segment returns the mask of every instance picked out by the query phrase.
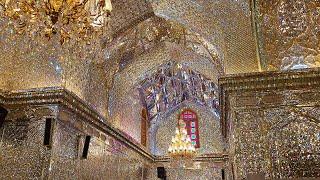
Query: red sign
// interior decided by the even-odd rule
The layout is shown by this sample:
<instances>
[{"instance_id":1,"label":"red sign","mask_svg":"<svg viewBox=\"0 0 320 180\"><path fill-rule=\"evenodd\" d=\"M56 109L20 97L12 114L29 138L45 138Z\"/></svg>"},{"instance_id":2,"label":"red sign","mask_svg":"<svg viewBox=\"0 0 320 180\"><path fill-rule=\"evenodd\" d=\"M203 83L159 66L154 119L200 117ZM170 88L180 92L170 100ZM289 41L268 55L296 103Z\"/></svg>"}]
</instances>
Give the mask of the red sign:
<instances>
[{"instance_id":1,"label":"red sign","mask_svg":"<svg viewBox=\"0 0 320 180\"><path fill-rule=\"evenodd\" d=\"M192 144L196 147L194 148L198 148L200 147L199 134L199 130L198 119L196 113L190 110L186 110L181 113L180 118L185 121L187 133L190 136Z\"/></svg>"}]
</instances>

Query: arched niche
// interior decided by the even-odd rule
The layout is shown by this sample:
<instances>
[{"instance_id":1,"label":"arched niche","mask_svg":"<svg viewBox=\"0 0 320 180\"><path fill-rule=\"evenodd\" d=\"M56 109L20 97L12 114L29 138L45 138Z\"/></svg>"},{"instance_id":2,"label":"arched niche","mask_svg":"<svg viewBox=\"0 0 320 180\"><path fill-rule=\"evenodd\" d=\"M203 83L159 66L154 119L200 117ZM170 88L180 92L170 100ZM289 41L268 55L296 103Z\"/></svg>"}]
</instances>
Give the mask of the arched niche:
<instances>
[{"instance_id":1,"label":"arched niche","mask_svg":"<svg viewBox=\"0 0 320 180\"><path fill-rule=\"evenodd\" d=\"M162 156L167 154L167 150L171 142L171 139L174 134L178 119L182 111L186 109L189 109L196 113L198 117L199 129L199 136L200 146L197 150L198 154L202 154L223 153L223 145L220 127L219 117L214 113L204 107L203 107L191 102L183 102L180 106L173 110L163 115L156 118L151 121L151 125L149 131L149 139L150 149L151 153L155 155Z\"/></svg>"},{"instance_id":2,"label":"arched niche","mask_svg":"<svg viewBox=\"0 0 320 180\"><path fill-rule=\"evenodd\" d=\"M208 59L202 57L176 44L168 42L163 42L156 47L152 49L148 52L138 57L130 64L123 70L115 75L114 82L112 89L110 93L109 110L111 116L113 116L114 108L121 100L125 100L130 91L135 88L136 84L144 79L148 75L152 74L157 71L158 67L168 62L179 62L187 65L191 67L208 78L217 83L218 77L218 73L213 63Z\"/></svg>"},{"instance_id":3,"label":"arched niche","mask_svg":"<svg viewBox=\"0 0 320 180\"><path fill-rule=\"evenodd\" d=\"M161 65L171 62L183 64L198 72L211 80L217 84L218 73L212 61L203 57L176 44L168 42L162 42L151 50L136 58L121 71L116 73L113 86L109 94L109 100L108 109L110 120L116 127L123 130L139 141L141 129L139 121L141 121L141 110L143 107L137 90L139 83L149 76L155 73Z\"/></svg>"}]
</instances>

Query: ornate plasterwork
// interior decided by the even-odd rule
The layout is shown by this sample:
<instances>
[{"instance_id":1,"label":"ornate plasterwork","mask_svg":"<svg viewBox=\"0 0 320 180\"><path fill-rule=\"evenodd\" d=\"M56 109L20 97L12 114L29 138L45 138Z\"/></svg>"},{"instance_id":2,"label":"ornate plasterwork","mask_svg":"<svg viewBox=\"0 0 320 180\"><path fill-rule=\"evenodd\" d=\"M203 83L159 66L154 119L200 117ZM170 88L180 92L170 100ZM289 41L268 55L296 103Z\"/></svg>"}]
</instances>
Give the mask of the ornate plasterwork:
<instances>
[{"instance_id":1,"label":"ornate plasterwork","mask_svg":"<svg viewBox=\"0 0 320 180\"><path fill-rule=\"evenodd\" d=\"M194 15L188 14L188 23L185 23L176 17L168 18L159 18L154 15L151 6L145 1L118 1L113 3L114 5L111 23L112 29L107 31L103 40L99 39L93 39L89 42L85 42L65 43L62 47L58 38L52 37L50 41L40 38L32 38L14 33L10 26L8 19L0 19L0 26L2 30L0 34L0 46L5 47L0 50L1 68L2 75L0 81L0 89L11 90L38 88L61 86L71 91L94 107L100 113L107 117L108 91L113 87L113 78L115 74L119 69L119 65L120 59L129 57L132 51L132 47L136 49L137 54L145 54L155 44L159 42L167 41L178 44L186 49L212 61L219 75L224 73L225 68L223 59L227 59L224 54L227 52L240 52L235 57L244 57L241 59L252 59L242 55L250 51L246 48L245 52L239 51L244 49L239 47L237 51L232 50L228 51L229 46L223 43L224 39L234 39L234 37L225 36L221 33L225 30L236 31L234 24L228 21L221 23L221 17L215 18L211 17L220 15L220 11L215 11L220 8L214 9L214 15L211 15L213 6L203 9L203 14L196 10ZM238 7L237 9L244 18L242 22L247 25L247 16L249 11L242 11L243 7L248 7L245 1L238 2L229 1L231 5ZM118 46L112 44L123 44L122 37L133 42L127 43L119 48L121 51L118 55L112 56L112 48L118 49ZM225 12L220 16L231 14L220 1L214 4L222 7L221 12ZM219 37L215 39L210 38L215 29ZM218 30L221 25L217 25L216 21L225 25L226 29L222 30ZM243 45L251 45L241 40L235 40ZM174 7L173 11L180 11L173 2ZM247 37L248 32L244 32L241 37ZM205 7L208 3L202 2L201 7ZM186 1L181 4L192 4L192 2ZM241 67L249 67L240 62ZM189 10L193 10L188 8L190 6L182 6ZM230 66L235 63L228 63ZM203 32L207 29L208 33ZM249 28L241 28L248 30Z\"/></svg>"},{"instance_id":2,"label":"ornate plasterwork","mask_svg":"<svg viewBox=\"0 0 320 180\"><path fill-rule=\"evenodd\" d=\"M15 121L15 119L31 119L29 118L42 119L47 117L58 118L62 123L61 130L62 128L65 133L70 130L64 128L74 128L82 131L76 133L83 133L90 134L100 139L105 139L107 136L116 140L125 146L127 156L136 156L138 154L148 161L153 161L157 159L152 155L143 147L131 139L120 131L109 124L106 120L80 99L78 98L72 93L62 88L55 88L35 89L27 91L5 92L0 90L0 104L10 110L7 121ZM222 159L217 156L211 155L200 156L195 160L204 162L209 161L217 161ZM105 157L104 161L113 161L115 160ZM60 134L63 136L70 136L67 134ZM63 123L64 123L70 124L67 127ZM41 148L38 144L35 148ZM93 159L91 163L95 163ZM25 144L28 142L22 142ZM55 137L59 139L60 137ZM41 121L42 125L43 121ZM42 144L41 140L40 144Z\"/></svg>"},{"instance_id":3,"label":"ornate plasterwork","mask_svg":"<svg viewBox=\"0 0 320 180\"><path fill-rule=\"evenodd\" d=\"M56 87L57 88L36 89L29 91L7 92L1 92L0 103L9 108L18 106L29 105L42 105L55 104L64 106L68 108L69 110L82 117L85 122L90 124L94 127L98 129L115 138L143 156L149 160L153 158L142 146L136 143L129 139L129 137L124 134L119 130L113 127L98 113L89 106L83 101L77 97L72 93L62 88Z\"/></svg>"},{"instance_id":4,"label":"ornate plasterwork","mask_svg":"<svg viewBox=\"0 0 320 180\"><path fill-rule=\"evenodd\" d=\"M276 178L287 178L318 177L320 158L317 152L319 147L319 132L320 128L319 113L319 81L320 77L319 70L302 71L282 73L274 72L259 74L247 74L237 77L227 77L220 80L221 91L222 119L222 130L228 145L228 149L230 161L234 165L236 178L245 178L250 174L263 173L267 179Z\"/></svg>"},{"instance_id":5,"label":"ornate plasterwork","mask_svg":"<svg viewBox=\"0 0 320 180\"><path fill-rule=\"evenodd\" d=\"M231 146L230 156L234 156L233 162L236 168L236 176L240 178L245 177L251 173L264 173L266 178L282 178L319 177L319 163L320 158L317 152L319 151L319 140L320 121L312 119L309 115L305 116L298 113L294 113L294 111L302 111L306 108L312 108L314 112L319 113L319 108L313 107L290 108L286 107L280 108L281 107L273 108L269 107L262 110L246 108L248 110L237 110L233 111L232 136L229 141Z\"/></svg>"},{"instance_id":6,"label":"ornate plasterwork","mask_svg":"<svg viewBox=\"0 0 320 180\"><path fill-rule=\"evenodd\" d=\"M134 86L137 82L143 79L147 74L151 73L160 65L169 61L180 61L193 66L211 79L216 80L219 75L223 73L223 65L218 53L214 45L209 43L197 33L190 31L180 24L173 21L166 20L153 15L141 22L134 25L125 31L120 33L109 43L105 47L106 52L105 56L108 60L106 62L109 68L107 79L107 86L110 91L109 104L108 108L112 123L119 127L124 127L117 119L130 119L135 116L129 116L129 112L134 111L128 104L129 103L125 100L128 94L135 96L136 92L133 92ZM127 107L128 114L123 114L126 112L121 110L123 107ZM119 106L120 114L115 112ZM132 135L139 139L139 134ZM133 120L129 124L137 121ZM139 104L139 100L138 102L132 104ZM123 125L129 123L123 122Z\"/></svg>"},{"instance_id":7,"label":"ornate plasterwork","mask_svg":"<svg viewBox=\"0 0 320 180\"><path fill-rule=\"evenodd\" d=\"M140 93L140 98L143 102L148 112L149 120L151 120L161 114L167 111L171 111L177 106L186 101L190 101L209 108L213 112L219 115L219 110L218 97L219 97L217 85L211 80L205 77L198 72L183 64L175 64L170 62L159 67L156 73L148 76L137 85Z\"/></svg>"},{"instance_id":8,"label":"ornate plasterwork","mask_svg":"<svg viewBox=\"0 0 320 180\"><path fill-rule=\"evenodd\" d=\"M258 28L258 36L261 60L262 65L264 70L280 70L297 69L315 67L319 67L320 63L319 48L320 36L319 31L320 21L320 4L318 0L310 0L312 1L302 0L291 1L285 0L270 0L272 1L255 0L255 12Z\"/></svg>"},{"instance_id":9,"label":"ornate plasterwork","mask_svg":"<svg viewBox=\"0 0 320 180\"><path fill-rule=\"evenodd\" d=\"M4 104L8 109L9 113L0 129L1 134L0 143L0 166L2 170L0 177L2 179L84 179L99 179L103 177L114 179L126 179L134 177L136 179L140 179L142 167L148 165L154 159L150 156L143 155L122 141L117 137L94 125L83 119L85 117L74 111L76 108L61 104L46 104L45 99L39 100L44 104L40 105L36 104L36 96L32 103L24 98L25 102L24 104L15 103L10 105ZM45 131L46 117L51 119L51 142L49 146L45 146L43 142ZM87 135L91 135L90 145L87 159L82 159L84 140ZM46 96L42 93L42 97ZM64 99L62 95L60 99ZM53 97L48 95L47 97Z\"/></svg>"},{"instance_id":10,"label":"ornate plasterwork","mask_svg":"<svg viewBox=\"0 0 320 180\"><path fill-rule=\"evenodd\" d=\"M104 58L104 54L101 48L101 44L99 39L92 39L89 44L82 42L65 43L63 46L59 42L59 38L54 37L49 41L46 39L38 37L33 38L23 35L15 34L8 24L8 19L0 19L0 57L1 61L0 66L1 75L0 82L0 89L9 91L14 90L53 87L60 86L65 88L72 92L95 108L101 114L106 115L107 108L106 106L107 94L105 90L108 83L105 77L108 73Z\"/></svg>"},{"instance_id":11,"label":"ornate plasterwork","mask_svg":"<svg viewBox=\"0 0 320 180\"><path fill-rule=\"evenodd\" d=\"M118 68L120 72L126 65L130 63L138 56L149 51L160 43L165 41L177 44L206 58L211 60L215 65L219 73L223 75L223 64L221 60L221 55L217 50L214 45L208 42L197 33L189 30L185 27L179 23L154 16L148 18L115 37L112 42L106 45L106 51L108 51L108 58L116 60L119 63Z\"/></svg>"},{"instance_id":12,"label":"ornate plasterwork","mask_svg":"<svg viewBox=\"0 0 320 180\"><path fill-rule=\"evenodd\" d=\"M14 177L22 179L28 177L39 178L47 176L42 172L46 171L50 161L50 152L48 152L46 147L42 145L43 139L42 133L44 129L44 121L38 116L29 117L32 121L31 123L26 117L20 120L18 115L17 119L11 118L16 121L9 121L4 123L0 130L2 135L0 141L0 167L2 170L0 177L2 179L12 179L14 173Z\"/></svg>"},{"instance_id":13,"label":"ornate plasterwork","mask_svg":"<svg viewBox=\"0 0 320 180\"><path fill-rule=\"evenodd\" d=\"M287 114L290 113L289 120L277 122L276 126L272 127L269 134L271 143L270 146L271 152L271 156L273 159L271 166L272 168L272 177L320 177L319 171L320 157L318 153L320 150L319 132L320 130L320 120L310 117L309 113L303 115L298 112L294 110L284 111L283 113ZM273 114L266 117L276 119L279 114ZM311 107L316 114L320 114L320 109ZM305 110L305 108L295 110L298 111ZM287 139L283 141L284 137Z\"/></svg>"},{"instance_id":14,"label":"ornate plasterwork","mask_svg":"<svg viewBox=\"0 0 320 180\"><path fill-rule=\"evenodd\" d=\"M307 87L317 86L319 81L319 69L310 69L303 71L291 71L286 73L280 72L272 72L244 74L237 76L228 76L219 79L219 85L221 89L220 95L221 115L222 131L224 136L227 136L228 127L227 126L228 122L227 113L225 108L232 105L228 103L232 102L231 101L227 101L227 97L230 92L242 91L246 92L262 90L268 90L270 89L275 90L280 89L284 90L288 88L298 87L302 88ZM281 94L275 93L277 91L273 91L277 97L274 102L270 100L270 96L266 93L264 94L265 98L254 97L250 97L244 96L234 100L233 103L234 106L241 106L247 104L258 106L264 106L271 103L276 103L279 105L284 105L285 103L281 101L285 98L287 99L286 103L294 106L297 105L297 101L293 98L297 96L291 97L290 98L290 94L285 93ZM313 98L317 96L318 92L315 91L313 95L313 92L304 93L306 94L305 96L299 95L304 98L298 102L304 105L311 104L316 104L317 100ZM307 98L308 96L312 98Z\"/></svg>"},{"instance_id":15,"label":"ornate plasterwork","mask_svg":"<svg viewBox=\"0 0 320 180\"><path fill-rule=\"evenodd\" d=\"M130 114L126 114L125 115L126 111L130 112L132 108L136 108L136 104L140 104L140 99L136 97L137 92L133 91L138 87L139 82L146 78L147 76L156 72L159 66L170 62L183 64L186 66L193 67L194 70L199 72L206 77L216 82L218 73L215 70L214 66L209 59L205 59L200 56L169 42L165 42L160 44L146 53L138 57L133 61L126 66L123 70L118 72L115 77L113 87L110 92L109 101L109 112L111 122L117 121L118 117L126 117ZM130 116L121 120L127 120L132 119L141 118L140 114L135 114L135 117ZM124 107L130 108L124 111ZM124 114L125 116L120 115ZM130 100L134 99L134 101Z\"/></svg>"},{"instance_id":16,"label":"ornate plasterwork","mask_svg":"<svg viewBox=\"0 0 320 180\"><path fill-rule=\"evenodd\" d=\"M156 15L163 18L181 23L190 30L197 33L209 43L215 45L222 58L224 66L224 72L227 74L234 74L238 73L259 71L259 65L256 52L256 45L251 24L251 19L250 4L249 0L234 1L234 0L201 1L181 0L164 0L160 1L154 0L156 1L151 1Z\"/></svg>"},{"instance_id":17,"label":"ornate plasterwork","mask_svg":"<svg viewBox=\"0 0 320 180\"><path fill-rule=\"evenodd\" d=\"M119 34L125 31L140 22L148 18L153 15L153 10L151 6L147 1L143 0L119 0L115 1L112 1L113 11L112 9L111 18L111 23L112 33L113 37L115 37Z\"/></svg>"}]
</instances>

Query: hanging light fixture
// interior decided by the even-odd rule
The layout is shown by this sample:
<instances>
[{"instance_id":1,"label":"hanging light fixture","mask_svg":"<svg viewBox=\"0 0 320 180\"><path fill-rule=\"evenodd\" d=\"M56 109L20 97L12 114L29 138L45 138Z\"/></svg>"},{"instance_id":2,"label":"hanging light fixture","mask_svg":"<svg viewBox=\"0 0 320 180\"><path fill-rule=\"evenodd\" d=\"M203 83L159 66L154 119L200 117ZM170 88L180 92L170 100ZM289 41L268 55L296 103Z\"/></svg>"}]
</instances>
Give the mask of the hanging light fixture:
<instances>
[{"instance_id":1,"label":"hanging light fixture","mask_svg":"<svg viewBox=\"0 0 320 180\"><path fill-rule=\"evenodd\" d=\"M186 129L185 128L185 124L182 119L178 121L178 126L175 131L175 136L172 137L172 141L171 144L168 149L169 156L176 159L177 158L182 158L187 159L195 157L196 153L194 145L192 145L190 137L187 133Z\"/></svg>"},{"instance_id":2,"label":"hanging light fixture","mask_svg":"<svg viewBox=\"0 0 320 180\"><path fill-rule=\"evenodd\" d=\"M96 34L102 34L107 24L107 21L112 9L111 0L0 0L0 17L9 17L9 23L13 26L16 33L21 34L27 33L31 36L38 35L42 35L50 39L53 35L60 34L61 44L70 39L81 40L87 40L91 38Z\"/></svg>"}]
</instances>

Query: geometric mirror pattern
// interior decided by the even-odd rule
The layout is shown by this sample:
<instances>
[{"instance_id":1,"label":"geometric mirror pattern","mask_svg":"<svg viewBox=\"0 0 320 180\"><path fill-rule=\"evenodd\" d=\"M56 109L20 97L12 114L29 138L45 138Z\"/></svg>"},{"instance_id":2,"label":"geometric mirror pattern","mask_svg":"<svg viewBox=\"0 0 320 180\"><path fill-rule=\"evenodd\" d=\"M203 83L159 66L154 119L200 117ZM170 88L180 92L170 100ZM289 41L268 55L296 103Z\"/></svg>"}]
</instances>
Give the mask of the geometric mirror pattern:
<instances>
[{"instance_id":1,"label":"geometric mirror pattern","mask_svg":"<svg viewBox=\"0 0 320 180\"><path fill-rule=\"evenodd\" d=\"M184 65L177 63L169 62L159 67L157 71L152 75L146 78L140 82L140 93L142 97L142 100L147 108L148 112L149 120L153 119L161 114L174 109L183 102L193 102L200 105L207 107L219 117L218 87L215 83L201 74L193 70L186 65Z\"/></svg>"}]
</instances>

